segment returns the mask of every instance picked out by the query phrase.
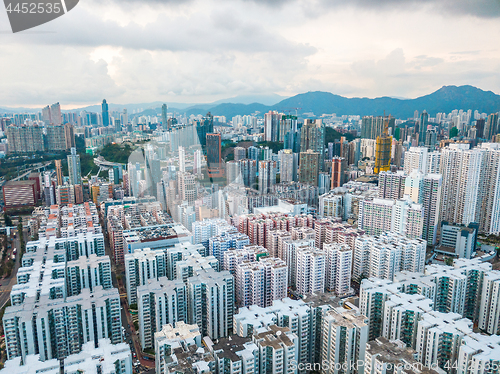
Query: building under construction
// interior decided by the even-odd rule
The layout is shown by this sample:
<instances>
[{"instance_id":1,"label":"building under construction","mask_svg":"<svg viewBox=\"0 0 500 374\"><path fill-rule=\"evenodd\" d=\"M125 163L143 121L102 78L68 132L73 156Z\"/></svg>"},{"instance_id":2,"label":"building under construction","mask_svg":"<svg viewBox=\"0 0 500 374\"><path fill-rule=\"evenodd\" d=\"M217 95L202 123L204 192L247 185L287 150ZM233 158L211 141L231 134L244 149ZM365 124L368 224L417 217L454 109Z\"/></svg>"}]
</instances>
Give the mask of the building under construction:
<instances>
[{"instance_id":1,"label":"building under construction","mask_svg":"<svg viewBox=\"0 0 500 374\"><path fill-rule=\"evenodd\" d=\"M384 117L384 130L382 134L376 138L375 164L374 173L378 174L382 171L390 171L391 158L392 142L392 136L389 136L388 132L389 122L391 120L391 116L387 117Z\"/></svg>"}]
</instances>

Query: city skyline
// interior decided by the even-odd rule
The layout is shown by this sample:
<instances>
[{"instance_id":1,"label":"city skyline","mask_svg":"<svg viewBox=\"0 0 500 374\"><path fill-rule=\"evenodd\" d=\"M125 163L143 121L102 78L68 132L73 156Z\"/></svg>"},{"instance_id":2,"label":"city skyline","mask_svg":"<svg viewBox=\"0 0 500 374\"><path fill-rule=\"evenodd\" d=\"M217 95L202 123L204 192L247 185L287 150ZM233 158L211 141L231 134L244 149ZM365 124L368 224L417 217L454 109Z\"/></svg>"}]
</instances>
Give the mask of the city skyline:
<instances>
[{"instance_id":1,"label":"city skyline","mask_svg":"<svg viewBox=\"0 0 500 374\"><path fill-rule=\"evenodd\" d=\"M3 78L5 94L0 96L0 104L6 106L39 106L60 100L68 107L97 103L105 97L111 102L145 102L158 100L180 102L211 102L240 95L268 95L272 92L287 97L302 92L321 90L351 97L377 97L381 96L414 97L433 91L444 85L470 84L500 93L500 81L496 73L500 60L496 42L500 33L497 19L500 14L500 5L492 1L482 1L471 6L465 1L450 3L443 1L378 2L374 5L364 1L351 2L349 6L336 2L272 1L206 1L190 1L116 2L99 3L93 0L82 3L66 16L29 32L15 35L3 34L0 46L12 52L1 57L0 62L7 73ZM0 11L0 30L9 28L6 13ZM17 78L21 73L26 78L21 86ZM36 69L29 61L36 61ZM8 58L13 53L19 58Z\"/></svg>"}]
</instances>

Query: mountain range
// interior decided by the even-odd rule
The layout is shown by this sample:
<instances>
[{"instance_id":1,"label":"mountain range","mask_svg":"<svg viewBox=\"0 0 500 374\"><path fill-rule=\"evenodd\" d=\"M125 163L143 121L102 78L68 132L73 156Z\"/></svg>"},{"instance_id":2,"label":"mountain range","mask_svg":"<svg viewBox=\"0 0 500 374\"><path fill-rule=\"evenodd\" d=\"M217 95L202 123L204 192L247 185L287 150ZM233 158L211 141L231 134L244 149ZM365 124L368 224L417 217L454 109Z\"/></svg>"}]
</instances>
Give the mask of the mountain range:
<instances>
[{"instance_id":1,"label":"mountain range","mask_svg":"<svg viewBox=\"0 0 500 374\"><path fill-rule=\"evenodd\" d=\"M485 91L469 85L463 86L445 86L430 94L414 99L404 99L388 97L372 98L348 98L327 92L320 91L303 93L284 99L280 95L252 96L241 96L206 104L197 104L167 103L169 112L184 113L188 115L205 115L208 111L217 116L225 116L228 120L237 115L248 115L258 113L262 114L271 110L293 114L297 114L302 117L318 117L324 114L349 115L377 115L390 114L395 117L404 119L413 117L415 109L421 112L425 110L433 117L439 112L448 113L456 109L470 110L482 113L500 112L500 96L490 91ZM162 101L152 103L122 105L109 103L109 111L127 109L130 116L139 115L153 115L161 113ZM83 110L97 112L101 110L100 105L91 106L72 110L77 112ZM5 112L22 112L19 108L5 108ZM31 111L24 107L22 111ZM260 101L252 102L255 98ZM131 114L135 110L137 114Z\"/></svg>"}]
</instances>

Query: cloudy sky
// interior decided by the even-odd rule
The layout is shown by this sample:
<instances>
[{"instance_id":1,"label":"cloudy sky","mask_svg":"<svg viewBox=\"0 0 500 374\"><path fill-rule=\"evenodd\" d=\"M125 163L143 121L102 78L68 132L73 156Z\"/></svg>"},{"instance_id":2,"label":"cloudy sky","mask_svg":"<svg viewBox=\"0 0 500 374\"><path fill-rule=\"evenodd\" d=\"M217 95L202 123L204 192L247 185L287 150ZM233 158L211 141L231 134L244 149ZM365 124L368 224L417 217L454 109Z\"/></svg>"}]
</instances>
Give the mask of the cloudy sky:
<instances>
[{"instance_id":1,"label":"cloudy sky","mask_svg":"<svg viewBox=\"0 0 500 374\"><path fill-rule=\"evenodd\" d=\"M97 103L104 98L113 103L141 103L155 101L180 102L209 102L239 95L261 95L274 93L287 96L309 91L327 91L350 97L369 97L388 96L412 98L430 93L444 85L471 85L500 94L500 0L80 0L79 5L65 16L29 31L12 35L5 10L0 10L0 106L39 106L58 101L66 108Z\"/></svg>"}]
</instances>

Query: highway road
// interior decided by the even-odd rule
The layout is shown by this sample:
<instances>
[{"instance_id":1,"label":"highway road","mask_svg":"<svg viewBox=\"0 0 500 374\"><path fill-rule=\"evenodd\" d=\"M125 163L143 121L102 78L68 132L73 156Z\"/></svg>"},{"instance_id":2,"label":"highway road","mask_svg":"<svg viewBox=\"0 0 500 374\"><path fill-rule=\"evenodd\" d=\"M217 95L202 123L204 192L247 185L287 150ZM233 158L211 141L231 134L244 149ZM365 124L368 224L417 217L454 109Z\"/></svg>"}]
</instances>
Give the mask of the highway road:
<instances>
[{"instance_id":1,"label":"highway road","mask_svg":"<svg viewBox=\"0 0 500 374\"><path fill-rule=\"evenodd\" d=\"M16 238L13 242L12 248L17 248L16 258L14 267L10 277L1 280L0 293L0 309L6 305L10 298L10 292L12 288L17 282L17 277L16 277L18 269L20 266L20 247L19 234L17 228L12 231L16 234ZM27 241L27 230L24 230L24 234L25 244Z\"/></svg>"}]
</instances>

